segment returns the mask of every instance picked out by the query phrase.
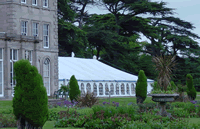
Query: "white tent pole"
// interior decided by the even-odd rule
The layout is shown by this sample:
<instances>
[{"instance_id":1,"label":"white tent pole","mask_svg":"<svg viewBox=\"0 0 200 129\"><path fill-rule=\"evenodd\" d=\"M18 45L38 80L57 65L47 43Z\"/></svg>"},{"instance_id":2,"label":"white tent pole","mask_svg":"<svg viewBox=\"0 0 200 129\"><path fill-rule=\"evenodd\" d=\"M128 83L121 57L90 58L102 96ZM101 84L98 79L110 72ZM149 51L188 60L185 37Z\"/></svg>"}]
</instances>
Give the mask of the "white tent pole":
<instances>
[{"instance_id":1,"label":"white tent pole","mask_svg":"<svg viewBox=\"0 0 200 129\"><path fill-rule=\"evenodd\" d=\"M116 82L113 82L114 90L114 96L116 96Z\"/></svg>"},{"instance_id":2,"label":"white tent pole","mask_svg":"<svg viewBox=\"0 0 200 129\"><path fill-rule=\"evenodd\" d=\"M105 82L102 82L103 86L103 96L105 96Z\"/></svg>"},{"instance_id":3,"label":"white tent pole","mask_svg":"<svg viewBox=\"0 0 200 129\"><path fill-rule=\"evenodd\" d=\"M110 91L110 83L108 82L107 81L108 87L109 93Z\"/></svg>"},{"instance_id":4,"label":"white tent pole","mask_svg":"<svg viewBox=\"0 0 200 129\"><path fill-rule=\"evenodd\" d=\"M87 83L84 82L84 89L85 93L87 93L86 89Z\"/></svg>"},{"instance_id":5,"label":"white tent pole","mask_svg":"<svg viewBox=\"0 0 200 129\"><path fill-rule=\"evenodd\" d=\"M129 89L129 95L131 95L132 97L131 92L131 83L128 85Z\"/></svg>"}]
</instances>

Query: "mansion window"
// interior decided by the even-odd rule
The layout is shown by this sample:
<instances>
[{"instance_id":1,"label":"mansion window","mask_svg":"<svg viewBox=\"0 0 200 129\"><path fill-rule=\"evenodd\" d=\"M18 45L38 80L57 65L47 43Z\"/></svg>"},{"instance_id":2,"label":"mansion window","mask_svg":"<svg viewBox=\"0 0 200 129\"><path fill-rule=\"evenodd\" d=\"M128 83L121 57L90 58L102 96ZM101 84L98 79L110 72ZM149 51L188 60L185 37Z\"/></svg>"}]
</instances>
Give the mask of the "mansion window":
<instances>
[{"instance_id":1,"label":"mansion window","mask_svg":"<svg viewBox=\"0 0 200 129\"><path fill-rule=\"evenodd\" d=\"M29 22L25 21L22 21L21 24L21 35L26 35L27 37L27 31L28 33L27 28L27 23Z\"/></svg>"},{"instance_id":2,"label":"mansion window","mask_svg":"<svg viewBox=\"0 0 200 129\"><path fill-rule=\"evenodd\" d=\"M21 0L21 3L26 3L26 0Z\"/></svg>"},{"instance_id":3,"label":"mansion window","mask_svg":"<svg viewBox=\"0 0 200 129\"><path fill-rule=\"evenodd\" d=\"M49 25L48 24L44 24L43 27L43 44L44 48L49 48Z\"/></svg>"},{"instance_id":4,"label":"mansion window","mask_svg":"<svg viewBox=\"0 0 200 129\"><path fill-rule=\"evenodd\" d=\"M43 7L48 7L48 0L43 0Z\"/></svg>"},{"instance_id":5,"label":"mansion window","mask_svg":"<svg viewBox=\"0 0 200 129\"><path fill-rule=\"evenodd\" d=\"M10 49L10 84L13 89L12 92L13 95L14 91L14 87L16 84L16 80L13 79L14 75L14 64L18 59L18 50L16 49Z\"/></svg>"},{"instance_id":6,"label":"mansion window","mask_svg":"<svg viewBox=\"0 0 200 129\"><path fill-rule=\"evenodd\" d=\"M29 61L32 66L32 51L25 51L25 59L29 60Z\"/></svg>"},{"instance_id":7,"label":"mansion window","mask_svg":"<svg viewBox=\"0 0 200 129\"><path fill-rule=\"evenodd\" d=\"M36 23L33 23L33 36L39 37L38 36L38 25L40 24Z\"/></svg>"},{"instance_id":8,"label":"mansion window","mask_svg":"<svg viewBox=\"0 0 200 129\"><path fill-rule=\"evenodd\" d=\"M37 5L37 0L32 0L32 5Z\"/></svg>"},{"instance_id":9,"label":"mansion window","mask_svg":"<svg viewBox=\"0 0 200 129\"><path fill-rule=\"evenodd\" d=\"M44 86L45 86L47 91L47 95L50 95L50 60L47 58L46 58L43 65L43 76Z\"/></svg>"},{"instance_id":10,"label":"mansion window","mask_svg":"<svg viewBox=\"0 0 200 129\"><path fill-rule=\"evenodd\" d=\"M3 50L4 49L0 48L0 96L3 96L3 88L4 90L3 85Z\"/></svg>"}]
</instances>

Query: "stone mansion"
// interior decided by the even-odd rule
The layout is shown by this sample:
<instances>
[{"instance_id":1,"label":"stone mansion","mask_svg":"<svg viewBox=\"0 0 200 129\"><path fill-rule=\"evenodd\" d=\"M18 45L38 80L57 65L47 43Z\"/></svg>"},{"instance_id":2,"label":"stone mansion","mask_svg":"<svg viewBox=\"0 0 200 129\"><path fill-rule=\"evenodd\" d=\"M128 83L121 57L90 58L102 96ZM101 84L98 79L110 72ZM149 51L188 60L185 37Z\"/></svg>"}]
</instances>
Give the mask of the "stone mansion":
<instances>
[{"instance_id":1,"label":"stone mansion","mask_svg":"<svg viewBox=\"0 0 200 129\"><path fill-rule=\"evenodd\" d=\"M48 96L52 95L54 91L58 89L58 37L57 14L57 0L0 0L0 54L0 99L12 98L14 93L13 88L17 83L13 80L14 72L13 67L15 62L21 59L28 59L32 65L36 66L39 72L43 78L44 86L46 87Z\"/></svg>"}]
</instances>

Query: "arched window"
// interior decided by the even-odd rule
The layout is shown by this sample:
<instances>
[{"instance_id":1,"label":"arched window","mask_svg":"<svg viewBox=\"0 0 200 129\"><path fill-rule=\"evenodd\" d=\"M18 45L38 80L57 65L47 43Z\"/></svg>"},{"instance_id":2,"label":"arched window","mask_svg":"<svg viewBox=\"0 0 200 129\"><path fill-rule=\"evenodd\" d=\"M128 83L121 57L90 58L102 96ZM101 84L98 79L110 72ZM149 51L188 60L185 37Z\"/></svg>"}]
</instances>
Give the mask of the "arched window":
<instances>
[{"instance_id":1,"label":"arched window","mask_svg":"<svg viewBox=\"0 0 200 129\"><path fill-rule=\"evenodd\" d=\"M85 91L84 86L84 85L85 84L81 83L81 96L83 96L85 92L84 89Z\"/></svg>"},{"instance_id":2,"label":"arched window","mask_svg":"<svg viewBox=\"0 0 200 129\"><path fill-rule=\"evenodd\" d=\"M91 87L90 83L87 83L86 88L87 92L90 93L91 93Z\"/></svg>"},{"instance_id":3,"label":"arched window","mask_svg":"<svg viewBox=\"0 0 200 129\"><path fill-rule=\"evenodd\" d=\"M124 83L122 83L121 86L121 95L125 95L125 90Z\"/></svg>"},{"instance_id":4,"label":"arched window","mask_svg":"<svg viewBox=\"0 0 200 129\"><path fill-rule=\"evenodd\" d=\"M110 86L111 95L114 95L114 87L113 82Z\"/></svg>"},{"instance_id":5,"label":"arched window","mask_svg":"<svg viewBox=\"0 0 200 129\"><path fill-rule=\"evenodd\" d=\"M107 82L105 85L105 95L109 95L109 90Z\"/></svg>"},{"instance_id":6,"label":"arched window","mask_svg":"<svg viewBox=\"0 0 200 129\"><path fill-rule=\"evenodd\" d=\"M4 87L3 82L4 84L3 73L4 68L3 65L3 50L4 49L0 48L0 95L2 98L4 94L3 93ZM13 91L13 90L12 89L12 91Z\"/></svg>"},{"instance_id":7,"label":"arched window","mask_svg":"<svg viewBox=\"0 0 200 129\"><path fill-rule=\"evenodd\" d=\"M119 95L119 86L117 82L116 85L116 95Z\"/></svg>"},{"instance_id":8,"label":"arched window","mask_svg":"<svg viewBox=\"0 0 200 129\"><path fill-rule=\"evenodd\" d=\"M97 95L97 86L94 82L93 89L94 95Z\"/></svg>"},{"instance_id":9,"label":"arched window","mask_svg":"<svg viewBox=\"0 0 200 129\"><path fill-rule=\"evenodd\" d=\"M47 95L50 96L50 61L47 57L44 61L43 70L43 76L44 86L45 86L47 91Z\"/></svg>"},{"instance_id":10,"label":"arched window","mask_svg":"<svg viewBox=\"0 0 200 129\"><path fill-rule=\"evenodd\" d=\"M99 85L99 95L103 95L103 86L101 82Z\"/></svg>"},{"instance_id":11,"label":"arched window","mask_svg":"<svg viewBox=\"0 0 200 129\"><path fill-rule=\"evenodd\" d=\"M131 85L131 94L135 94L135 88L133 82Z\"/></svg>"},{"instance_id":12,"label":"arched window","mask_svg":"<svg viewBox=\"0 0 200 129\"><path fill-rule=\"evenodd\" d=\"M126 88L127 95L128 94L130 94L129 85L127 83Z\"/></svg>"}]
</instances>

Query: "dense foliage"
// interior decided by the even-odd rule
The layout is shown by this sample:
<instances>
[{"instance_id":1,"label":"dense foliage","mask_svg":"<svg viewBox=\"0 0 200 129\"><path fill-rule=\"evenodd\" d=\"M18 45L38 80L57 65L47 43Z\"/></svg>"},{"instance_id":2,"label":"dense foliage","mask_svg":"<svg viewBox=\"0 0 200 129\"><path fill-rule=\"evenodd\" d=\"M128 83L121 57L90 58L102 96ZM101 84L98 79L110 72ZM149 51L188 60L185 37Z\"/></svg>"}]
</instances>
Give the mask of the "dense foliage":
<instances>
[{"instance_id":1,"label":"dense foliage","mask_svg":"<svg viewBox=\"0 0 200 129\"><path fill-rule=\"evenodd\" d=\"M93 91L92 93L88 92L82 96L77 98L78 103L77 106L82 107L90 107L90 108L94 105L99 103L98 100L99 102L98 97L97 98Z\"/></svg>"},{"instance_id":2,"label":"dense foliage","mask_svg":"<svg viewBox=\"0 0 200 129\"><path fill-rule=\"evenodd\" d=\"M143 104L140 107L143 111L140 110L138 105L130 101L134 98L120 99L113 98L112 103L109 103L104 100L100 100L101 102L100 104L92 106L92 108L77 108L63 107L59 106L49 109L49 116L48 123L52 122L52 127L45 125L46 127L53 128L53 123L55 120L54 127L59 128L67 127L90 128L101 128L110 129L119 128L123 129L136 128L177 128L181 129L188 128L198 128L200 125L198 124L191 124L194 122L190 121L194 119L200 118L200 101L179 102L167 103L166 106L166 110L172 114L171 118L166 117L162 117L155 114L160 111L160 106L153 102L148 100ZM3 105L3 107L0 111L0 128L4 128L17 127L17 122L12 115L13 111L9 109L9 106L10 105ZM66 101L63 103L67 105ZM126 101L126 104L122 103ZM8 109L5 109L6 106ZM188 120L189 117L190 123Z\"/></svg>"},{"instance_id":3,"label":"dense foliage","mask_svg":"<svg viewBox=\"0 0 200 129\"><path fill-rule=\"evenodd\" d=\"M78 82L77 81L74 75L72 75L70 79L69 86L70 87L69 90L69 97L71 101L71 102L76 101L77 103L77 98L80 96L81 92L79 88Z\"/></svg>"},{"instance_id":4,"label":"dense foliage","mask_svg":"<svg viewBox=\"0 0 200 129\"><path fill-rule=\"evenodd\" d=\"M16 82L17 82L15 87L14 88L13 108L13 112L15 116L16 120L20 120L22 123L26 121L33 127L42 127L48 119L48 99L46 89L43 84L42 76L38 73L38 71L36 67L31 65L29 61L24 59L17 61L14 65L14 69Z\"/></svg>"},{"instance_id":5,"label":"dense foliage","mask_svg":"<svg viewBox=\"0 0 200 129\"><path fill-rule=\"evenodd\" d=\"M140 70L139 73L138 79L136 85L136 97L139 96L143 98L144 98L144 101L146 99L147 95L147 76L146 78L145 74L143 70Z\"/></svg>"},{"instance_id":6,"label":"dense foliage","mask_svg":"<svg viewBox=\"0 0 200 129\"><path fill-rule=\"evenodd\" d=\"M78 1L74 0L58 0L58 13L59 17L58 21L59 37L59 56L70 56L72 51L74 51L77 57L88 58L92 58L93 54L97 56L97 59L101 58L100 61L116 68L138 76L139 69L144 69L146 77L157 81L158 72L155 72L155 68L152 67L152 57L158 55L176 55L177 63L177 70L171 73L176 76L171 80L176 83L181 79L181 83L185 85L185 77L188 72L194 77L194 86L200 86L200 69L199 65L200 61L198 57L199 55L198 51L200 50L198 44L194 39L199 39L200 37L191 31L195 28L191 23L174 16L175 12L174 9L166 7L166 2L137 1L133 0L134 1L106 0L99 1L89 0L82 0ZM90 5L97 7L104 7L109 13L100 15L96 14L89 14L85 8ZM139 42L140 34L141 33L151 41L149 42L145 41ZM140 13L144 15L149 14L147 18L139 17ZM78 26L75 26L74 23L78 23ZM178 51L182 52L178 56ZM168 44L172 42L172 46Z\"/></svg>"},{"instance_id":7,"label":"dense foliage","mask_svg":"<svg viewBox=\"0 0 200 129\"><path fill-rule=\"evenodd\" d=\"M186 78L187 92L187 93L191 100L195 100L197 93L194 87L193 82L193 77L189 74L187 74Z\"/></svg>"}]
</instances>

